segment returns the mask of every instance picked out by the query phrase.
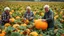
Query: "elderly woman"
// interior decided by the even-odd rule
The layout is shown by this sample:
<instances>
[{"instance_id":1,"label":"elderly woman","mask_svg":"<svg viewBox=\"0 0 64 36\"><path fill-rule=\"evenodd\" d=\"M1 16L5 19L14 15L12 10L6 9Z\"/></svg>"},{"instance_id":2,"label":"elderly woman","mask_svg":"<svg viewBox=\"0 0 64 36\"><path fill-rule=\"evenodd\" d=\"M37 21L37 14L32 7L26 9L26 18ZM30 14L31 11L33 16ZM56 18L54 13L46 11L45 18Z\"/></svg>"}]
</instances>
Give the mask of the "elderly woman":
<instances>
[{"instance_id":1,"label":"elderly woman","mask_svg":"<svg viewBox=\"0 0 64 36\"><path fill-rule=\"evenodd\" d=\"M10 15L9 14L10 8L9 7L5 7L4 10L4 11L1 16L2 25L5 25L5 23L9 23Z\"/></svg>"},{"instance_id":2,"label":"elderly woman","mask_svg":"<svg viewBox=\"0 0 64 36\"><path fill-rule=\"evenodd\" d=\"M34 15L32 11L31 10L30 6L29 6L25 9L27 10L25 14L24 15L24 19L28 19L29 21L33 21L34 17Z\"/></svg>"},{"instance_id":3,"label":"elderly woman","mask_svg":"<svg viewBox=\"0 0 64 36\"><path fill-rule=\"evenodd\" d=\"M45 11L45 14L43 18L42 17L42 21L47 21L48 25L48 28L54 28L54 18L53 13L50 9L49 5L45 5L44 7Z\"/></svg>"}]
</instances>

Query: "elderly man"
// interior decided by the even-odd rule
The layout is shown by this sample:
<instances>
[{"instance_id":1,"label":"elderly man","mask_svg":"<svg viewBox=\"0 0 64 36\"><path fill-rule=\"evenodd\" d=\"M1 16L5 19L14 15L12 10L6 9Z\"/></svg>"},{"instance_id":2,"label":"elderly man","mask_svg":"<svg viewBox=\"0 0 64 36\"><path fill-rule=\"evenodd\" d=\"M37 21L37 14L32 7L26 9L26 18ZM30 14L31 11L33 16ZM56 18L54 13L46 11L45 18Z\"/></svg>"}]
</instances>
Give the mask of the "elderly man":
<instances>
[{"instance_id":1,"label":"elderly man","mask_svg":"<svg viewBox=\"0 0 64 36\"><path fill-rule=\"evenodd\" d=\"M4 10L4 11L1 16L2 25L5 25L5 23L9 23L10 15L9 14L10 8L9 7L5 7Z\"/></svg>"},{"instance_id":2,"label":"elderly man","mask_svg":"<svg viewBox=\"0 0 64 36\"><path fill-rule=\"evenodd\" d=\"M48 29L51 28L51 29L54 28L54 21L53 12L50 10L49 5L45 5L44 7L45 11L45 14L43 18L42 17L42 21L47 21L48 25Z\"/></svg>"},{"instance_id":3,"label":"elderly man","mask_svg":"<svg viewBox=\"0 0 64 36\"><path fill-rule=\"evenodd\" d=\"M29 5L26 9L26 13L24 14L24 18L30 20L28 21L33 21L34 17L34 15L32 11L31 10L30 6Z\"/></svg>"}]
</instances>

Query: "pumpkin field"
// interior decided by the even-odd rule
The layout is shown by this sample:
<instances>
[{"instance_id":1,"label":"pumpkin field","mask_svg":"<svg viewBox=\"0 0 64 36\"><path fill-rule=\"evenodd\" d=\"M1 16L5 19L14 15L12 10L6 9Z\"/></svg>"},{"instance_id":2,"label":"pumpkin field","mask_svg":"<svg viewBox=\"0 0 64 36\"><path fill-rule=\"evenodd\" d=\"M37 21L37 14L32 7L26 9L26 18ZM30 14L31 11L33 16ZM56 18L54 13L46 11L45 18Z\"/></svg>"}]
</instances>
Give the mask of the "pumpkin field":
<instances>
[{"instance_id":1,"label":"pumpkin field","mask_svg":"<svg viewBox=\"0 0 64 36\"><path fill-rule=\"evenodd\" d=\"M9 13L10 13L11 18L9 19L10 21L10 23L7 23L3 26L0 25L0 36L53 36L51 35L58 36L64 36L64 2L0 2L0 21L1 19L1 15L4 11L5 6L6 7L10 7L10 9L11 9ZM55 21L54 26L54 30L50 30L50 29L47 30L48 25L47 24L46 22L42 22L40 21L41 19L44 15L45 11L43 7L45 6L43 5L46 5L47 3L50 7L50 10L52 10L54 14L54 23ZM26 7L29 6L30 6L32 11L33 11L35 17L34 18L34 22L27 20L24 21L23 18L24 13L26 12ZM43 23L43 24L42 25L42 23Z\"/></svg>"}]
</instances>

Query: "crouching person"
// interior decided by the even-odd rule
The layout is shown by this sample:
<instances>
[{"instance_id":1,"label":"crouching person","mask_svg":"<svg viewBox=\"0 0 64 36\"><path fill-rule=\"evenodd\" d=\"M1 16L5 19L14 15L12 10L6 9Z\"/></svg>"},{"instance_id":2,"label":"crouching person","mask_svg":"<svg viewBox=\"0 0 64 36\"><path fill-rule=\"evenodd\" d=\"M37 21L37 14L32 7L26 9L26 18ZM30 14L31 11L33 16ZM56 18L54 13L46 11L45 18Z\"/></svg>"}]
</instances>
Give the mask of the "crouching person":
<instances>
[{"instance_id":1,"label":"crouching person","mask_svg":"<svg viewBox=\"0 0 64 36\"><path fill-rule=\"evenodd\" d=\"M29 21L33 21L34 17L34 15L32 11L31 10L31 9L29 5L26 9L26 13L24 15L24 19L28 19Z\"/></svg>"},{"instance_id":2,"label":"crouching person","mask_svg":"<svg viewBox=\"0 0 64 36\"><path fill-rule=\"evenodd\" d=\"M9 7L5 7L4 10L4 11L1 16L2 25L5 25L5 23L9 23L10 15L9 13L10 9Z\"/></svg>"},{"instance_id":3,"label":"crouching person","mask_svg":"<svg viewBox=\"0 0 64 36\"><path fill-rule=\"evenodd\" d=\"M53 12L49 9L49 5L45 5L44 7L45 11L45 14L43 18L42 17L42 21L47 21L48 25L48 29L54 29L54 19Z\"/></svg>"}]
</instances>

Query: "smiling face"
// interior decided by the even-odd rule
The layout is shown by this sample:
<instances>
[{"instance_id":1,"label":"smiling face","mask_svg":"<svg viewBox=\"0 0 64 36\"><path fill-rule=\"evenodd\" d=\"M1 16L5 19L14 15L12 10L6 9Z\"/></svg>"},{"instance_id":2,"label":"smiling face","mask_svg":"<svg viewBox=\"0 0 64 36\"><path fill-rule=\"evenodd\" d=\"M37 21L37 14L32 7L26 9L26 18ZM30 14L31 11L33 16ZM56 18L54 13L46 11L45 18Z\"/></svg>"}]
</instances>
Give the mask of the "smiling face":
<instances>
[{"instance_id":1,"label":"smiling face","mask_svg":"<svg viewBox=\"0 0 64 36\"><path fill-rule=\"evenodd\" d=\"M4 11L7 12L9 12L9 10Z\"/></svg>"},{"instance_id":2,"label":"smiling face","mask_svg":"<svg viewBox=\"0 0 64 36\"><path fill-rule=\"evenodd\" d=\"M30 9L27 9L27 12L30 12Z\"/></svg>"},{"instance_id":3,"label":"smiling face","mask_svg":"<svg viewBox=\"0 0 64 36\"><path fill-rule=\"evenodd\" d=\"M50 9L46 7L45 10L45 12L48 12L49 10Z\"/></svg>"}]
</instances>

